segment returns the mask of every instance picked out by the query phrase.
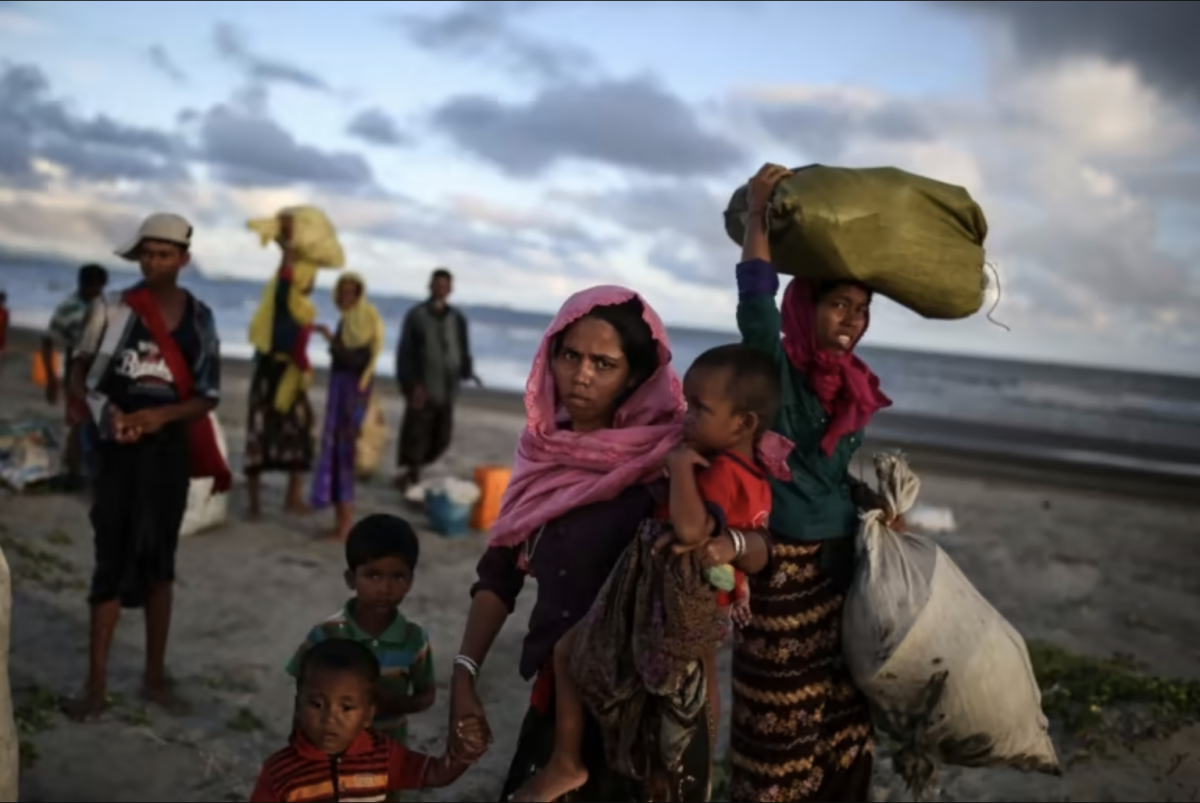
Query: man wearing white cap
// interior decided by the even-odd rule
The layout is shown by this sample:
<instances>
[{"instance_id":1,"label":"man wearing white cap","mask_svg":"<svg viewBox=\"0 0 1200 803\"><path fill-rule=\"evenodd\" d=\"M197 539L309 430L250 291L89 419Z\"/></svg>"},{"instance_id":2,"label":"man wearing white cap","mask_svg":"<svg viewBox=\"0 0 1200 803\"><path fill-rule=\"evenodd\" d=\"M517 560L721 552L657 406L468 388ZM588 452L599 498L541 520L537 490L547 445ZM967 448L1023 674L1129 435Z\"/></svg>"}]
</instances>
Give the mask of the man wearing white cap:
<instances>
[{"instance_id":1,"label":"man wearing white cap","mask_svg":"<svg viewBox=\"0 0 1200 803\"><path fill-rule=\"evenodd\" d=\"M125 291L97 298L92 304L72 360L69 387L72 420L95 420L100 437L91 521L94 529L96 562L91 587L90 667L82 695L71 703L66 713L79 720L95 715L105 707L108 656L122 608L146 608L146 658L143 693L148 700L178 712L181 704L166 680L165 657L172 609L176 551L191 478L212 477L215 491L228 489L230 478L208 416L219 400L219 345L212 311L178 284L179 274L190 261L192 227L186 219L174 214L154 214L145 220L133 240L115 252L122 258L139 263L144 281Z\"/></svg>"}]
</instances>

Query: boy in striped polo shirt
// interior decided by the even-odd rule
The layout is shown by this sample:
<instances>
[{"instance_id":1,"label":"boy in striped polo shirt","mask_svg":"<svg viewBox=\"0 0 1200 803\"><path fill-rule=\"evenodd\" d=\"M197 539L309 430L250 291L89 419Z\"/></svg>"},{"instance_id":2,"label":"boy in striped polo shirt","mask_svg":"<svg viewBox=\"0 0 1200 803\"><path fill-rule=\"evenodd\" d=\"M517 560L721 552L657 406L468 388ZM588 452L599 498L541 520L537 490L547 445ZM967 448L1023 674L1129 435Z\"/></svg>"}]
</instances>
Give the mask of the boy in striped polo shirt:
<instances>
[{"instance_id":1,"label":"boy in striped polo shirt","mask_svg":"<svg viewBox=\"0 0 1200 803\"><path fill-rule=\"evenodd\" d=\"M485 724L478 717L465 719L457 724L456 740L464 754L449 753L436 757L410 751L386 735L369 730L376 710L375 697L379 687L380 668L370 648L350 639L331 638L315 645L305 653L299 664L293 732L288 745L265 761L250 799L252 803L324 803L328 801L363 803L393 799L401 791L446 787L455 781L486 751L489 740Z\"/></svg>"},{"instance_id":2,"label":"boy in striped polo shirt","mask_svg":"<svg viewBox=\"0 0 1200 803\"><path fill-rule=\"evenodd\" d=\"M286 668L289 675L297 678L303 655L315 645L334 638L350 639L361 643L373 652L381 668L381 677L376 696L375 730L386 733L402 745L407 744L407 716L427 711L435 701L436 690L432 652L426 630L404 617L399 608L411 587L419 555L419 542L410 524L400 517L375 513L362 519L351 529L345 547L348 566L345 577L348 586L355 594L340 611L313 628Z\"/></svg>"}]
</instances>

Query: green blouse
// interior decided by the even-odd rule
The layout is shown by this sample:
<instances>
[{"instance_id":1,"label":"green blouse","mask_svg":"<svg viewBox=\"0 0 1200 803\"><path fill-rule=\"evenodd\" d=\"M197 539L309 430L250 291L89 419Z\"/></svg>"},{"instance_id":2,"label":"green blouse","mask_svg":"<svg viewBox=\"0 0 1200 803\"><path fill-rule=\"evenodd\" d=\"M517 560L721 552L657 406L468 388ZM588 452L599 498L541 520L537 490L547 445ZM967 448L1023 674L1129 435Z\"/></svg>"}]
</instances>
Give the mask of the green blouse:
<instances>
[{"instance_id":1,"label":"green blouse","mask_svg":"<svg viewBox=\"0 0 1200 803\"><path fill-rule=\"evenodd\" d=\"M770 478L773 493L770 529L777 535L790 540L810 542L846 538L858 531L859 509L852 496L852 480L849 472L850 462L862 443L862 430L843 436L833 454L826 456L819 446L828 424L827 416L805 377L795 370L786 356L781 339L781 317L773 292L748 292L747 282L738 281L742 286L736 320L744 343L772 353L780 367L782 384L781 407L773 430L796 444L788 459L792 477L790 483ZM756 263L739 266L739 280L743 268L756 268Z\"/></svg>"}]
</instances>

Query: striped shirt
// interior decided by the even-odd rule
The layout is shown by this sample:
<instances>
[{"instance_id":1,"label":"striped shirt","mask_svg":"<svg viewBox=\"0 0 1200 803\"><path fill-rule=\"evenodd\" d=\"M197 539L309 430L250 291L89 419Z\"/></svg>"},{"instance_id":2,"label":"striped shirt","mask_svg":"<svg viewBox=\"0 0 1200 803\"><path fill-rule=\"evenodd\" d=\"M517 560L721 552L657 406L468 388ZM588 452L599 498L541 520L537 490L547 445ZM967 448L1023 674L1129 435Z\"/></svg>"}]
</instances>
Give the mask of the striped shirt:
<instances>
[{"instance_id":1,"label":"striped shirt","mask_svg":"<svg viewBox=\"0 0 1200 803\"><path fill-rule=\"evenodd\" d=\"M288 674L297 678L301 658L308 648L327 639L336 638L352 639L365 645L374 653L381 667L381 683L394 693L405 696L415 696L435 688L434 665L430 641L424 628L410 622L398 611L392 624L377 638L364 631L353 619L353 599L345 604L341 610L313 628L286 667ZM407 716L385 718L377 718L373 727L381 732L386 732L401 745L407 744Z\"/></svg>"},{"instance_id":2,"label":"striped shirt","mask_svg":"<svg viewBox=\"0 0 1200 803\"><path fill-rule=\"evenodd\" d=\"M343 803L364 803L387 800L389 792L423 788L431 761L430 756L409 751L387 736L363 731L343 754L333 757L316 747L299 732L294 733L288 746L271 756L263 765L258 781L250 799L252 803L319 803L325 801L339 801Z\"/></svg>"},{"instance_id":3,"label":"striped shirt","mask_svg":"<svg viewBox=\"0 0 1200 803\"><path fill-rule=\"evenodd\" d=\"M69 352L74 349L81 335L89 312L90 302L82 297L79 293L75 292L58 305L52 316L49 328L49 334L64 348Z\"/></svg>"}]
</instances>

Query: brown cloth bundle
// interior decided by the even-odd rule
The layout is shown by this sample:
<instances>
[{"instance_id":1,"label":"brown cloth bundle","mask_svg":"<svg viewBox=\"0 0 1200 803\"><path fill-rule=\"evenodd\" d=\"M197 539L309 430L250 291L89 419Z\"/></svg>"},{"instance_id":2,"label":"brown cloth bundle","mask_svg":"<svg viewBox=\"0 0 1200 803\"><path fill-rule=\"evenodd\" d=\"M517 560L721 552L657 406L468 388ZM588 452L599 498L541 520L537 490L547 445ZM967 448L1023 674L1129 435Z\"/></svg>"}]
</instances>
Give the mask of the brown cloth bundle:
<instances>
[{"instance_id":1,"label":"brown cloth bundle","mask_svg":"<svg viewBox=\"0 0 1200 803\"><path fill-rule=\"evenodd\" d=\"M588 615L579 623L570 668L581 698L596 719L603 733L610 768L631 778L646 779L655 771L675 772L706 711L707 695L705 660L718 649L728 624L696 554L674 556L669 549L657 555L652 551L655 540L666 531L664 523L647 520L619 560Z\"/></svg>"}]
</instances>

